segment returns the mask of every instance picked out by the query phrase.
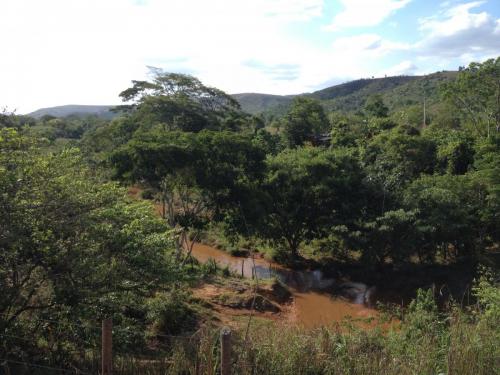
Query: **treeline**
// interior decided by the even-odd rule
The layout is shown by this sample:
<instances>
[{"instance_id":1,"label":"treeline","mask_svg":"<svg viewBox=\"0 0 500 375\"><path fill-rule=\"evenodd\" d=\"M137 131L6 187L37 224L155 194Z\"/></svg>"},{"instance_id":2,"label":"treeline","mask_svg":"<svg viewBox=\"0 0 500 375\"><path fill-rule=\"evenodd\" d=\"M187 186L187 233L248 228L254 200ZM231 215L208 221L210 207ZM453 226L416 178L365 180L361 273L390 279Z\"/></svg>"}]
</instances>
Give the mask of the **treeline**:
<instances>
[{"instance_id":1,"label":"treeline","mask_svg":"<svg viewBox=\"0 0 500 375\"><path fill-rule=\"evenodd\" d=\"M110 122L93 117L54 118L46 116L37 121L21 116L2 115L3 126L16 128L30 136L47 141L53 151L72 145L80 147L87 163L106 167L113 177L128 184L140 184L146 191L145 196L173 209L168 224L182 227L185 232L201 231L210 223L218 223L232 242L236 236L254 236L269 243L283 260L299 256L301 246L314 242L314 246L334 256L356 250L367 265L405 262L415 257L422 261L469 259L475 261L499 243L499 143L500 117L498 80L500 63L498 58L460 70L454 81L444 81L440 89L442 101L424 116L423 106L411 106L391 112L379 94L369 97L363 108L355 113L325 112L321 102L307 97L296 97L285 116L267 122L262 118L244 113L232 97L217 89L205 86L194 77L152 70L152 81L133 81L133 85L119 94L126 104L116 109L122 115Z\"/></svg>"},{"instance_id":2,"label":"treeline","mask_svg":"<svg viewBox=\"0 0 500 375\"><path fill-rule=\"evenodd\" d=\"M302 245L313 241L334 255L357 250L368 265L406 262L415 256L422 262L464 259L475 261L498 244L500 223L499 177L500 172L498 85L500 58L461 70L456 80L442 86L443 112L431 121L410 111L391 113L380 96L369 97L361 114L325 113L319 102L309 98L296 97L287 115L266 125L260 118L242 113L233 99L222 92L205 86L193 77L157 72L152 82L137 82L121 94L128 104L129 114L86 134L82 143L91 155L106 155L99 160L108 160L117 178L128 183L138 183L149 189L150 196L164 203L168 195L182 201L181 191L191 190L188 203L203 202L204 211L194 214L205 219L174 222L188 230L199 229L209 222L221 222L227 235L254 235L271 243L283 259L298 256Z\"/></svg>"},{"instance_id":3,"label":"treeline","mask_svg":"<svg viewBox=\"0 0 500 375\"><path fill-rule=\"evenodd\" d=\"M184 307L185 301L171 290L189 278L189 272L181 267L173 255L173 242L168 225L155 215L150 204L127 198L127 191L88 166L77 149L69 148L57 153L47 153L46 145L11 128L0 129L0 287L0 353L2 360L2 372L10 367L9 360L33 363L67 365L77 357L83 360L90 351L98 349L100 336L99 321L105 317L112 317L116 325L124 328L115 338L119 349L127 352L146 347L146 337L155 335L169 316L180 318L179 312L189 313ZM179 325L168 324L170 330L184 330L190 319L181 319ZM173 308L177 313L165 313Z\"/></svg>"},{"instance_id":4,"label":"treeline","mask_svg":"<svg viewBox=\"0 0 500 375\"><path fill-rule=\"evenodd\" d=\"M79 147L86 162L91 165L104 167L109 176L127 184L139 184L145 189L144 196L161 204L169 225L182 228L183 233L202 231L210 224L219 223L228 239L253 236L275 248L277 258L286 261L299 257L301 246L312 244L328 255L342 255L356 250L367 265L376 266L390 261L396 264L417 258L421 262L468 260L473 263L498 245L500 222L499 213L500 125L499 90L500 58L461 69L454 81L445 81L440 89L442 100L432 117L413 106L392 113L379 94L369 97L362 110L356 113L326 112L320 102L307 97L295 97L290 109L283 117L267 122L262 118L243 113L235 99L220 90L206 86L194 77L154 70L151 81L133 81L133 85L119 94L126 104L116 109L122 115L110 122L91 117L58 119L47 116L39 120L3 114L0 120L4 127L16 128L26 136L45 139L51 150L59 150L70 145Z\"/></svg>"},{"instance_id":5,"label":"treeline","mask_svg":"<svg viewBox=\"0 0 500 375\"><path fill-rule=\"evenodd\" d=\"M99 319L112 316L117 328L114 339L118 350L125 353L148 351L152 341L162 344L161 334L174 334L194 328L198 314L184 290L189 281L214 272L201 265L186 266L186 256L179 251L187 236L199 233L215 222L222 227L228 239L255 236L278 250L277 257L283 261L298 258L304 246L313 243L328 254L336 255L358 251L366 265L408 262L415 256L424 262L467 260L472 264L498 246L500 223L499 80L500 58L461 70L456 81L443 88L443 107L452 108L440 118L415 124L417 116L391 112L379 97L371 97L361 114L326 113L312 98L297 98L285 116L268 124L260 118L243 113L233 99L221 91L206 86L193 77L156 71L152 82L137 81L121 94L126 103L121 116L109 122L93 118L35 119L0 113L0 315L1 359L66 366L84 361L88 352L99 348ZM155 214L151 204L126 197L129 184L141 184L144 197L159 202L164 220ZM498 316L498 289L485 288L484 302L494 320Z\"/></svg>"}]
</instances>

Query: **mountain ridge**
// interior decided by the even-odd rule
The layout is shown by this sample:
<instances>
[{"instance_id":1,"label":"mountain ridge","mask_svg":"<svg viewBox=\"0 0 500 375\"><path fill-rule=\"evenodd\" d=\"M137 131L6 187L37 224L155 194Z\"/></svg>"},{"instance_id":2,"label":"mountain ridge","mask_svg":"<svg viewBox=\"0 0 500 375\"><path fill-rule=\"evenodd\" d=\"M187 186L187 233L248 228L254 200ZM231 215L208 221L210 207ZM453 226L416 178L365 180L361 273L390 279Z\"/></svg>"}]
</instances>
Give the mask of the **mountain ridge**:
<instances>
[{"instance_id":1,"label":"mountain ridge","mask_svg":"<svg viewBox=\"0 0 500 375\"><path fill-rule=\"evenodd\" d=\"M75 116L85 116L94 115L103 118L111 119L117 115L109 110L117 105L86 105L70 104L68 105L64 105L51 107L41 108L27 114L29 116L38 119L44 116L62 117Z\"/></svg>"},{"instance_id":2,"label":"mountain ridge","mask_svg":"<svg viewBox=\"0 0 500 375\"><path fill-rule=\"evenodd\" d=\"M238 93L230 95L240 103L243 111L255 115L261 114L269 116L279 116L286 113L294 97L305 96L320 100L327 111L334 111L354 112L361 110L367 98L374 94L380 94L391 110L395 110L406 105L418 104L425 94L430 103L437 101L439 96L438 88L442 82L453 79L456 75L457 71L442 71L420 76L411 76L407 75L373 78L367 78L359 79L324 88L313 92L294 95L278 95L262 93ZM42 108L28 114L30 116L37 118L47 115L58 117L94 115L109 120L117 115L109 110L115 105L63 105L61 106Z\"/></svg>"}]
</instances>

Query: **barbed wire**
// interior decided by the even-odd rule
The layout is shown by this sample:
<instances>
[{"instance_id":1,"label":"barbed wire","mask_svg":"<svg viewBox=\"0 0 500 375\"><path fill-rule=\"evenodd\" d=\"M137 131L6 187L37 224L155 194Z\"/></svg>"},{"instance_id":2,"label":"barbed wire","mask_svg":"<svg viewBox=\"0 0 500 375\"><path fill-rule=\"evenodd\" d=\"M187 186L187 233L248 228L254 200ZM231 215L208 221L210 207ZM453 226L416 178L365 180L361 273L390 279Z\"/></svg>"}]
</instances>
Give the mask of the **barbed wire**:
<instances>
[{"instance_id":1,"label":"barbed wire","mask_svg":"<svg viewBox=\"0 0 500 375\"><path fill-rule=\"evenodd\" d=\"M34 320L51 323L62 326L73 326L82 328L87 329L91 329L101 331L103 326L92 325L70 322L63 322L52 319L43 318L36 316ZM190 339L201 330L196 330L193 334L189 335L181 335L159 334L152 334L152 336L162 337L169 338L181 338ZM130 330L122 326L118 325L113 325L112 331L117 334L126 332L130 332ZM4 313L0 313L0 316L8 316L8 314Z\"/></svg>"},{"instance_id":2,"label":"barbed wire","mask_svg":"<svg viewBox=\"0 0 500 375\"><path fill-rule=\"evenodd\" d=\"M74 326L87 329L93 329L100 330L103 328L100 326L90 324L86 324L73 322L65 322L63 323L60 321L52 319L44 318L37 316L30 316L30 319L34 319L38 321L45 322L54 323L58 325ZM0 313L0 316L4 316L8 318L12 317L12 314L4 313ZM19 317L24 313L22 313L17 316Z\"/></svg>"},{"instance_id":3,"label":"barbed wire","mask_svg":"<svg viewBox=\"0 0 500 375\"><path fill-rule=\"evenodd\" d=\"M72 369L74 370L59 368L43 365L22 361L7 359L9 358L0 358L0 361L4 362L2 364L11 363L23 365L26 365L30 367L35 367L50 370L62 372L67 373L72 373L86 375L90 375L92 374L78 369Z\"/></svg>"}]
</instances>

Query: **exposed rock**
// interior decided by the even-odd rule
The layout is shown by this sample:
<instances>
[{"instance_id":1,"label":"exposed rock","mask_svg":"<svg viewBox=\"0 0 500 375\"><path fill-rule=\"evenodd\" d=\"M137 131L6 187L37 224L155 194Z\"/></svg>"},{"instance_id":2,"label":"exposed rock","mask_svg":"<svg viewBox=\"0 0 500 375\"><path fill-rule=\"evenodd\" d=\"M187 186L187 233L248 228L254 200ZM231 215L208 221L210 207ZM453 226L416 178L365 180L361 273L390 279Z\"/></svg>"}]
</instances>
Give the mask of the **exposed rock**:
<instances>
[{"instance_id":1,"label":"exposed rock","mask_svg":"<svg viewBox=\"0 0 500 375\"><path fill-rule=\"evenodd\" d=\"M254 295L249 292L243 294L229 293L225 293L217 296L212 299L212 301L222 306L238 309L252 309L252 303L256 311L263 312L271 312L276 313L282 310L278 306L268 299L260 294L255 295L255 304L254 301Z\"/></svg>"},{"instance_id":2,"label":"exposed rock","mask_svg":"<svg viewBox=\"0 0 500 375\"><path fill-rule=\"evenodd\" d=\"M258 288L258 293L263 295L267 298L278 303L286 303L292 301L292 295L288 288L278 281L274 281L272 285L268 286L262 286Z\"/></svg>"}]
</instances>

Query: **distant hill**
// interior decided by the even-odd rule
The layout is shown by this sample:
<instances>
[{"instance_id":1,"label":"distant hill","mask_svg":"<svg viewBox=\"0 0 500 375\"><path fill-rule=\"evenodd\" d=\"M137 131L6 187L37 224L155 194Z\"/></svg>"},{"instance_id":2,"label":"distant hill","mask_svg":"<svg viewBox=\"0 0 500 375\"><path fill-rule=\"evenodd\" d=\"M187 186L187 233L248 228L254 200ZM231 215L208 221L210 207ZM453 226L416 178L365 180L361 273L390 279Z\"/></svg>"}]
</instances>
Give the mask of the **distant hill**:
<instances>
[{"instance_id":1,"label":"distant hill","mask_svg":"<svg viewBox=\"0 0 500 375\"><path fill-rule=\"evenodd\" d=\"M448 71L446 72L439 72L423 76L401 76L367 79L361 79L333 86L310 93L301 94L320 100L327 111L335 110L347 112L354 112L362 109L366 100L371 94L381 94L385 102L391 110L396 110L401 107L422 102L424 85L425 85L426 96L430 103L438 101L438 86L443 82L454 78L458 72ZM244 111L254 114L280 115L285 114L295 95L282 96L265 94L243 94L233 95L240 103Z\"/></svg>"},{"instance_id":2,"label":"distant hill","mask_svg":"<svg viewBox=\"0 0 500 375\"><path fill-rule=\"evenodd\" d=\"M64 106L59 106L39 109L27 115L38 119L46 115L57 117L78 116L85 116L94 115L100 118L106 119L110 119L115 118L117 114L109 110L115 106L105 105L62 105Z\"/></svg>"},{"instance_id":3,"label":"distant hill","mask_svg":"<svg viewBox=\"0 0 500 375\"><path fill-rule=\"evenodd\" d=\"M230 95L234 98L241 104L242 110L248 113L255 114L265 111L271 108L277 109L282 108L286 110L293 99L293 95L289 96L272 95L268 94L250 93L243 93L241 94L236 94Z\"/></svg>"},{"instance_id":4,"label":"distant hill","mask_svg":"<svg viewBox=\"0 0 500 375\"><path fill-rule=\"evenodd\" d=\"M315 92L300 94L320 100L327 111L336 110L346 112L355 112L362 109L366 100L370 95L377 94L382 95L384 101L390 110L396 110L404 106L421 103L423 96L423 89L425 85L426 97L430 105L438 101L438 87L442 82L453 79L457 73L453 71L444 71L422 76L399 76L356 80L322 89ZM286 113L294 97L299 95L275 95L255 93L241 93L232 95L240 104L243 111L253 114L263 114L269 116L279 116ZM58 117L95 115L101 118L108 119L114 118L117 114L110 111L113 106L105 105L66 105L40 109L28 115L37 118L47 115Z\"/></svg>"},{"instance_id":5,"label":"distant hill","mask_svg":"<svg viewBox=\"0 0 500 375\"><path fill-rule=\"evenodd\" d=\"M404 76L362 80L355 81L316 92L311 94L312 97L322 100L325 109L349 112L350 111L357 111L362 109L367 98L374 94L379 94L383 97L384 101L390 110L396 110L402 107L422 102L425 88L425 95L428 102L431 105L439 100L439 85L444 82L452 79L456 76L456 72L439 72L423 76ZM345 85L349 88L357 87L359 89L349 91L347 88L341 88L344 95L337 93L341 90L335 90L337 87Z\"/></svg>"}]
</instances>

